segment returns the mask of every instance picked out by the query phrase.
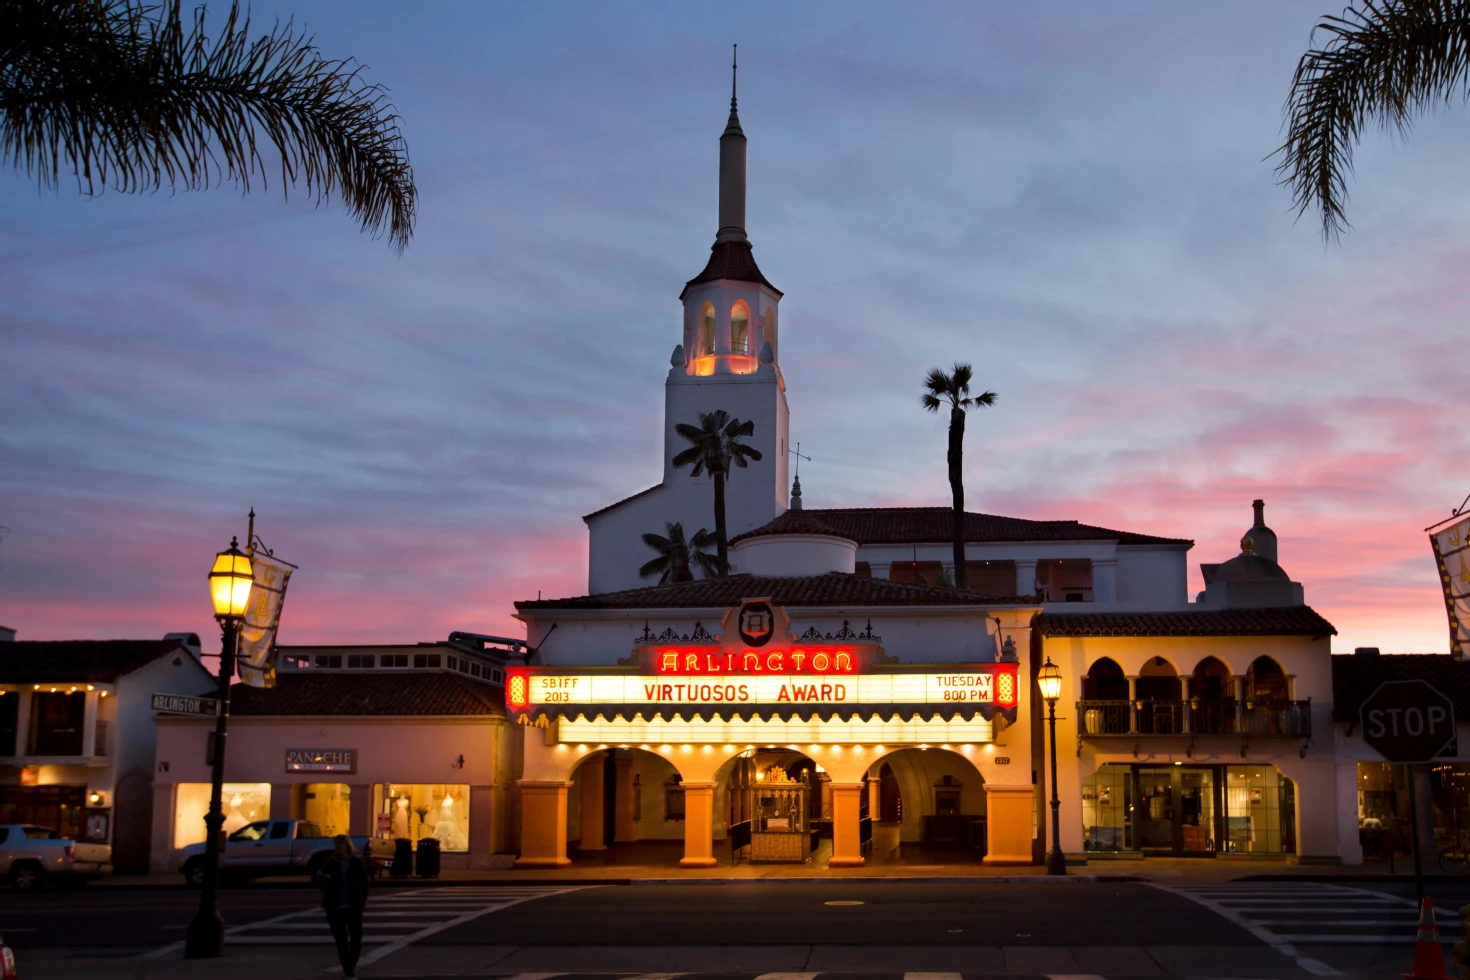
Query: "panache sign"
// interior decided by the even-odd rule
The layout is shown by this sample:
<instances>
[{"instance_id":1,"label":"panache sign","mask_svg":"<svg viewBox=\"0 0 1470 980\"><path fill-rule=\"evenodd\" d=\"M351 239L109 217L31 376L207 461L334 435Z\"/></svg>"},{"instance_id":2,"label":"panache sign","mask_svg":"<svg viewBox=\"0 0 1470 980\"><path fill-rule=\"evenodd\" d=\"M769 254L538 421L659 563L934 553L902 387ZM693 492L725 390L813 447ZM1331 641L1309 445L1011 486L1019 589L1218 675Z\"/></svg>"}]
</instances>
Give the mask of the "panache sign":
<instances>
[{"instance_id":1,"label":"panache sign","mask_svg":"<svg viewBox=\"0 0 1470 980\"><path fill-rule=\"evenodd\" d=\"M623 671L561 671L533 668L513 668L507 671L507 704L513 711L548 706L597 705L768 705L782 707L816 704L826 705L925 704L940 706L982 705L1012 708L1017 704L1018 688L1016 664L969 664L933 671L887 671L839 676L816 676L788 673L756 673L702 678L682 676L676 678Z\"/></svg>"},{"instance_id":2,"label":"panache sign","mask_svg":"<svg viewBox=\"0 0 1470 980\"><path fill-rule=\"evenodd\" d=\"M285 753L285 771L289 773L294 772L327 772L355 774L357 770L357 750L341 748L337 749L314 749L286 748Z\"/></svg>"}]
</instances>

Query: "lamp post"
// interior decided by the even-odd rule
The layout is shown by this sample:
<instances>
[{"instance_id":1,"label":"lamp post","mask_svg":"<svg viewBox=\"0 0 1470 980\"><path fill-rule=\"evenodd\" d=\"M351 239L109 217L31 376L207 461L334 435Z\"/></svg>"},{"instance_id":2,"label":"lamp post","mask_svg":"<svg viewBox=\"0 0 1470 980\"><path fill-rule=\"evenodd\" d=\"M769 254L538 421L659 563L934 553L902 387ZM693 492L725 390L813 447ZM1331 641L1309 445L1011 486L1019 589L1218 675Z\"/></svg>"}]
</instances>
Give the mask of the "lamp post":
<instances>
[{"instance_id":1,"label":"lamp post","mask_svg":"<svg viewBox=\"0 0 1470 980\"><path fill-rule=\"evenodd\" d=\"M216 727L208 742L208 754L211 767L211 794L209 811L205 818L207 833L203 883L199 908L186 933L185 958L218 958L222 953L225 926L217 903L219 858L224 818L222 807L222 787L231 682L234 674L239 627L243 619L254 578L250 558L239 550L237 539L232 539L230 549L218 553L208 577L216 617L223 631L218 676L218 711Z\"/></svg>"},{"instance_id":2,"label":"lamp post","mask_svg":"<svg viewBox=\"0 0 1470 980\"><path fill-rule=\"evenodd\" d=\"M1061 693L1062 678L1060 669L1052 663L1049 655L1038 673L1038 683L1043 699L1047 702L1050 743L1051 805L1052 817L1052 848L1047 858L1046 866L1048 875L1063 875L1067 874L1065 856L1060 845L1059 808L1056 739L1056 724L1055 705Z\"/></svg>"}]
</instances>

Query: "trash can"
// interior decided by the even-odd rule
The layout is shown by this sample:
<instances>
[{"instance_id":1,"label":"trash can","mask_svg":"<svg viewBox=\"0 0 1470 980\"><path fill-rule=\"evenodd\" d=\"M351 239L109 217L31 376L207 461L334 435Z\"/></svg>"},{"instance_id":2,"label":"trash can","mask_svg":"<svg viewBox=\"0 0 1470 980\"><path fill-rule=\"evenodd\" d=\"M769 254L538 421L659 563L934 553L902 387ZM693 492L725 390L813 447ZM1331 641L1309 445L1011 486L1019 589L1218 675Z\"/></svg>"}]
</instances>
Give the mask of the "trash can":
<instances>
[{"instance_id":1,"label":"trash can","mask_svg":"<svg viewBox=\"0 0 1470 980\"><path fill-rule=\"evenodd\" d=\"M389 869L389 876L395 878L408 877L413 874L413 842L406 838L396 838L394 842L394 852Z\"/></svg>"},{"instance_id":2,"label":"trash can","mask_svg":"<svg viewBox=\"0 0 1470 980\"><path fill-rule=\"evenodd\" d=\"M416 872L419 877L430 878L438 878L440 871L440 841L434 838L423 838L418 841L416 859Z\"/></svg>"}]
</instances>

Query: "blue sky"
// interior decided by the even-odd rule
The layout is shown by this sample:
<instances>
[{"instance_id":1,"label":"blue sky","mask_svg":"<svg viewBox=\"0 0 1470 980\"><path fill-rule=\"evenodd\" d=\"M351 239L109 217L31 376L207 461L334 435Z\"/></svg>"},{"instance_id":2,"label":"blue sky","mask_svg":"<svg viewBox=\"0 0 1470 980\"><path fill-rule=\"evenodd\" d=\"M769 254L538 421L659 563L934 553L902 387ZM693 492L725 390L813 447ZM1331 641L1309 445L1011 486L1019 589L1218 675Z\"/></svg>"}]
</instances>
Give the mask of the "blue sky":
<instances>
[{"instance_id":1,"label":"blue sky","mask_svg":"<svg viewBox=\"0 0 1470 980\"><path fill-rule=\"evenodd\" d=\"M1407 143L1372 130L1357 155L1347 237L1326 247L1311 216L1297 223L1271 169L1291 74L1326 4L1168 4L585 4L343 5L256 2L256 22L295 15L329 55L359 57L400 110L422 200L416 237L400 258L337 209L267 188L137 196L40 192L27 176L0 173L0 525L0 621L31 638L210 632L203 572L254 505L265 541L302 566L286 608L283 641L435 639L451 630L512 631L511 600L583 590L587 513L658 479L663 375L679 329L678 291L703 265L715 228L717 141L727 109L730 41L741 43L741 115L749 140L749 230L763 272L784 292L782 353L808 506L946 503L943 420L920 410L917 390L928 367L968 359L1001 400L970 424L966 491L971 508L1026 517L1064 517L1197 540L1190 564L1229 558L1258 495L1281 539L1281 562L1340 631L1336 649L1445 650L1447 631L1423 532L1470 491L1460 410L1465 401L1470 118L1456 105L1420 123Z\"/></svg>"}]
</instances>

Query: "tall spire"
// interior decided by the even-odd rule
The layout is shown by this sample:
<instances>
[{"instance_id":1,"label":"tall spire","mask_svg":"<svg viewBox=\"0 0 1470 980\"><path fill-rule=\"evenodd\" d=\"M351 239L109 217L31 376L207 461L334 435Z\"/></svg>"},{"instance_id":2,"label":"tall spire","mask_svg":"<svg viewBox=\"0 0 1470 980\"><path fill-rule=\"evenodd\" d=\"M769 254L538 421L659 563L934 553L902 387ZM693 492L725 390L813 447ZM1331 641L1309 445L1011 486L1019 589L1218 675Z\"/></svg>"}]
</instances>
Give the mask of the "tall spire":
<instances>
[{"instance_id":1,"label":"tall spire","mask_svg":"<svg viewBox=\"0 0 1470 980\"><path fill-rule=\"evenodd\" d=\"M738 44L735 44L732 56L732 93L730 114L726 129L722 135L722 139L727 136L735 136L744 137L738 117L737 83L738 77Z\"/></svg>"},{"instance_id":2,"label":"tall spire","mask_svg":"<svg viewBox=\"0 0 1470 980\"><path fill-rule=\"evenodd\" d=\"M737 108L738 45L735 45L732 57L732 93L730 115L720 141L719 225L715 242L732 241L745 241L746 151L746 138L740 125Z\"/></svg>"}]
</instances>

